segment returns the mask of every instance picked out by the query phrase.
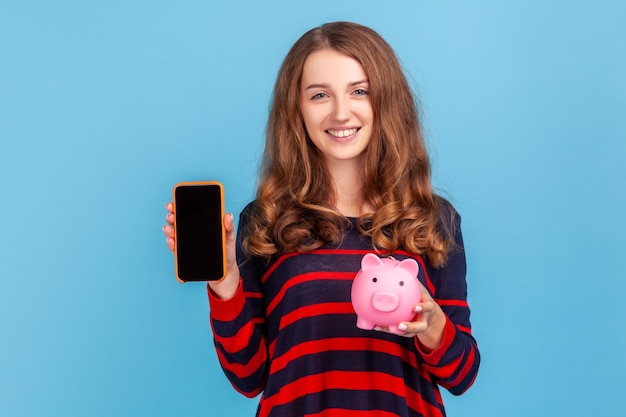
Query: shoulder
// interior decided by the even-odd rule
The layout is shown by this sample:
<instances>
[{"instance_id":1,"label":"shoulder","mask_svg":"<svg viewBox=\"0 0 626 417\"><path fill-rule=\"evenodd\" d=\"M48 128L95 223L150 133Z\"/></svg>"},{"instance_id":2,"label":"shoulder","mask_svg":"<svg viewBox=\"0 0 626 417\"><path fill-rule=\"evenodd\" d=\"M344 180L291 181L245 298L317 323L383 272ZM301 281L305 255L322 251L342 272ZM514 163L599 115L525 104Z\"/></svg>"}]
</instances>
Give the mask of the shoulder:
<instances>
[{"instance_id":1,"label":"shoulder","mask_svg":"<svg viewBox=\"0 0 626 417\"><path fill-rule=\"evenodd\" d=\"M246 205L241 212L239 218L240 216L240 225L243 224L247 224L252 216L256 213L258 209L258 205L257 200L253 200Z\"/></svg>"},{"instance_id":2,"label":"shoulder","mask_svg":"<svg viewBox=\"0 0 626 417\"><path fill-rule=\"evenodd\" d=\"M435 203L437 208L438 224L438 228L443 227L445 228L452 227L454 228L460 226L461 217L457 210L450 201L443 197L435 194Z\"/></svg>"},{"instance_id":3,"label":"shoulder","mask_svg":"<svg viewBox=\"0 0 626 417\"><path fill-rule=\"evenodd\" d=\"M436 195L435 199L437 206L437 211L436 230L444 241L447 242L446 258L452 256L460 250L463 251L463 242L461 230L461 216L451 202L443 197Z\"/></svg>"},{"instance_id":4,"label":"shoulder","mask_svg":"<svg viewBox=\"0 0 626 417\"><path fill-rule=\"evenodd\" d=\"M248 239L254 232L253 214L257 211L257 204L255 199L246 205L239 214L239 219L237 229L237 238L236 243L237 251L237 258L241 268L243 263L246 263L257 257L248 252L246 248L248 247L246 242Z\"/></svg>"}]
</instances>

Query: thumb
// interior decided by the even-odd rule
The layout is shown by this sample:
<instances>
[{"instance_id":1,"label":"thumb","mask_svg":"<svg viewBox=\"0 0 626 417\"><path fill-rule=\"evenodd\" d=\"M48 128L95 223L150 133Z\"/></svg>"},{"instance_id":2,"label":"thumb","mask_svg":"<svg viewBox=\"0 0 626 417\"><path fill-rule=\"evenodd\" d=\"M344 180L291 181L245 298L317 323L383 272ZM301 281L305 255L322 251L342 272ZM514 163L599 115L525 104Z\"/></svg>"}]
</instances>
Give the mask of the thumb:
<instances>
[{"instance_id":1,"label":"thumb","mask_svg":"<svg viewBox=\"0 0 626 417\"><path fill-rule=\"evenodd\" d=\"M228 266L235 265L236 263L236 235L233 214L229 213L224 216L223 222L225 230L226 240L225 238L226 248L226 261Z\"/></svg>"}]
</instances>

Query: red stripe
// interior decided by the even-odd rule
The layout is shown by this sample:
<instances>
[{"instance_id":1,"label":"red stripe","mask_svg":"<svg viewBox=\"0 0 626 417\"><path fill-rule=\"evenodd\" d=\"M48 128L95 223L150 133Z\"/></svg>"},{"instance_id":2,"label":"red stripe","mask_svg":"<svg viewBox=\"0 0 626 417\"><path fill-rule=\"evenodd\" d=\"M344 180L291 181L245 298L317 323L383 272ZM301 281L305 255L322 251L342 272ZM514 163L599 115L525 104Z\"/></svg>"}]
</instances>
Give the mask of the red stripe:
<instances>
[{"instance_id":1,"label":"red stripe","mask_svg":"<svg viewBox=\"0 0 626 417\"><path fill-rule=\"evenodd\" d=\"M306 417L361 417L359 416L368 417L397 417L397 414L395 413L382 410L351 410L332 408L328 408L318 413L312 414L306 414Z\"/></svg>"},{"instance_id":2,"label":"red stripe","mask_svg":"<svg viewBox=\"0 0 626 417\"><path fill-rule=\"evenodd\" d=\"M434 392L436 398L438 403L443 410L444 406L442 395L439 389L435 389Z\"/></svg>"},{"instance_id":3,"label":"red stripe","mask_svg":"<svg viewBox=\"0 0 626 417\"><path fill-rule=\"evenodd\" d=\"M290 403L299 397L327 390L382 390L405 398L410 408L428 416L442 416L441 411L437 406L427 403L422 399L421 394L406 386L403 379L381 372L361 372L339 371L332 371L323 373L306 376L283 386L279 393L273 396L264 398L259 415L266 417L274 406Z\"/></svg>"},{"instance_id":4,"label":"red stripe","mask_svg":"<svg viewBox=\"0 0 626 417\"><path fill-rule=\"evenodd\" d=\"M331 302L327 303L321 303L298 308L289 313L284 315L281 319L279 327L281 330L294 322L305 318L333 314L355 314L354 308L350 302Z\"/></svg>"},{"instance_id":5,"label":"red stripe","mask_svg":"<svg viewBox=\"0 0 626 417\"><path fill-rule=\"evenodd\" d=\"M455 379L444 384L441 380L441 385L447 388L453 387L461 383L466 377L470 371L475 361L475 349L470 345L470 351L467 358L464 358L466 351L463 351L456 359L444 366L432 365L425 365L425 368L442 380L450 378L462 364L462 367ZM467 388L471 387L470 383Z\"/></svg>"},{"instance_id":6,"label":"red stripe","mask_svg":"<svg viewBox=\"0 0 626 417\"><path fill-rule=\"evenodd\" d=\"M459 394L459 395L462 394L468 390L474 383L477 377L477 372L475 372L473 377L472 379Z\"/></svg>"},{"instance_id":7,"label":"red stripe","mask_svg":"<svg viewBox=\"0 0 626 417\"><path fill-rule=\"evenodd\" d=\"M242 279L240 276L236 294L231 299L227 300L222 300L215 295L207 284L207 293L209 298L210 308L210 314L211 318L224 322L229 322L234 320L240 314L244 307L246 300L243 294L242 287Z\"/></svg>"},{"instance_id":8,"label":"red stripe","mask_svg":"<svg viewBox=\"0 0 626 417\"><path fill-rule=\"evenodd\" d=\"M435 299L438 305L443 306L451 306L469 308L467 301L463 300L449 299Z\"/></svg>"},{"instance_id":9,"label":"red stripe","mask_svg":"<svg viewBox=\"0 0 626 417\"><path fill-rule=\"evenodd\" d=\"M216 349L219 361L223 368L235 374L238 379L242 379L250 376L260 369L266 360L266 350L262 347L263 339L262 339L254 356L246 364L236 363L230 363L222 353L220 349Z\"/></svg>"},{"instance_id":10,"label":"red stripe","mask_svg":"<svg viewBox=\"0 0 626 417\"><path fill-rule=\"evenodd\" d=\"M446 379L451 377L458 368L464 356L461 355L455 359L451 362L446 365L441 366L437 365L425 365L425 369L426 368L434 375L441 379Z\"/></svg>"},{"instance_id":11,"label":"red stripe","mask_svg":"<svg viewBox=\"0 0 626 417\"><path fill-rule=\"evenodd\" d=\"M274 357L277 341L276 337L270 344L268 348L268 353L270 358L272 358Z\"/></svg>"},{"instance_id":12,"label":"red stripe","mask_svg":"<svg viewBox=\"0 0 626 417\"><path fill-rule=\"evenodd\" d=\"M279 257L276 261L271 267L262 277L261 282L265 283L266 280L275 270L283 261L291 257L301 254L302 253L296 252L292 252L294 253L285 254Z\"/></svg>"},{"instance_id":13,"label":"red stripe","mask_svg":"<svg viewBox=\"0 0 626 417\"><path fill-rule=\"evenodd\" d=\"M473 365L475 358L475 350L471 349L469 354L465 361L465 363L463 367L460 371L457 377L449 383L446 384L446 386L456 386L461 383L464 378L466 378Z\"/></svg>"},{"instance_id":14,"label":"red stripe","mask_svg":"<svg viewBox=\"0 0 626 417\"><path fill-rule=\"evenodd\" d=\"M459 330L463 332L471 335L471 328L466 326L459 325L457 324L456 326Z\"/></svg>"},{"instance_id":15,"label":"red stripe","mask_svg":"<svg viewBox=\"0 0 626 417\"><path fill-rule=\"evenodd\" d=\"M355 275L353 272L311 272L295 276L282 286L280 291L268 305L266 311L266 315L269 316L278 303L279 304L284 296L285 292L290 288L294 286L308 281L323 280L352 280Z\"/></svg>"},{"instance_id":16,"label":"red stripe","mask_svg":"<svg viewBox=\"0 0 626 417\"><path fill-rule=\"evenodd\" d=\"M247 298L257 298L259 299L263 297L262 293L257 291L253 292L244 291L244 296Z\"/></svg>"},{"instance_id":17,"label":"red stripe","mask_svg":"<svg viewBox=\"0 0 626 417\"><path fill-rule=\"evenodd\" d=\"M417 337L415 337L415 346L422 355L427 364L438 364L451 346L455 338L457 330L453 322L446 316L446 321L443 332L443 337L440 346L431 351L425 351L422 347Z\"/></svg>"},{"instance_id":18,"label":"red stripe","mask_svg":"<svg viewBox=\"0 0 626 417\"><path fill-rule=\"evenodd\" d=\"M213 332L216 340L224 347L226 351L231 352L237 352L243 349L247 346L251 336L254 332L254 323L250 321L240 328L234 336L230 337L221 337L217 335Z\"/></svg>"}]
</instances>

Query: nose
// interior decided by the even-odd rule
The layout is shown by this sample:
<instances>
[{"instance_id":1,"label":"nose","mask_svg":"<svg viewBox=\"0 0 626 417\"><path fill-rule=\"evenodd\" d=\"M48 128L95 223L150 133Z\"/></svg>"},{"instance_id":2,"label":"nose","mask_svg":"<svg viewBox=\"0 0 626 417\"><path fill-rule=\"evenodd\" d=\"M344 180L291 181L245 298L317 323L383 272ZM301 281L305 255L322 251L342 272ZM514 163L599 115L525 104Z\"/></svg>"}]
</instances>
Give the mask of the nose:
<instances>
[{"instance_id":1,"label":"nose","mask_svg":"<svg viewBox=\"0 0 626 417\"><path fill-rule=\"evenodd\" d=\"M337 97L334 102L333 115L336 121L346 121L350 119L350 105L348 99L343 97Z\"/></svg>"},{"instance_id":2,"label":"nose","mask_svg":"<svg viewBox=\"0 0 626 417\"><path fill-rule=\"evenodd\" d=\"M394 293L388 292L379 291L374 294L372 298L372 304L375 309L382 312L389 312L393 311L398 308L399 300L398 295Z\"/></svg>"}]
</instances>

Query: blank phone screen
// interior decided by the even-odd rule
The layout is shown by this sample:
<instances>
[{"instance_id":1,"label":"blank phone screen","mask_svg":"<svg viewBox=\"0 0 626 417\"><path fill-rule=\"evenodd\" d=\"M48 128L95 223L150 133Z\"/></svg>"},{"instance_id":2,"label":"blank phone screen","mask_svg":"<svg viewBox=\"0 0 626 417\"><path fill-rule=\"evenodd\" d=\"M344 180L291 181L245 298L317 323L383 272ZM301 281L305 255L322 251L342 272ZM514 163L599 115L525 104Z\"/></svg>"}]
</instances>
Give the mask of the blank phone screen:
<instances>
[{"instance_id":1,"label":"blank phone screen","mask_svg":"<svg viewBox=\"0 0 626 417\"><path fill-rule=\"evenodd\" d=\"M178 278L183 281L201 281L220 280L224 275L224 252L222 226L223 207L221 186L217 184L203 184L199 185L180 185L176 187L174 193L176 221L176 266Z\"/></svg>"}]
</instances>

